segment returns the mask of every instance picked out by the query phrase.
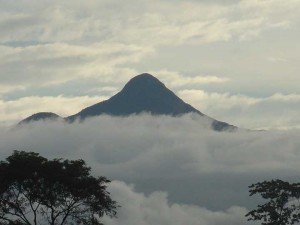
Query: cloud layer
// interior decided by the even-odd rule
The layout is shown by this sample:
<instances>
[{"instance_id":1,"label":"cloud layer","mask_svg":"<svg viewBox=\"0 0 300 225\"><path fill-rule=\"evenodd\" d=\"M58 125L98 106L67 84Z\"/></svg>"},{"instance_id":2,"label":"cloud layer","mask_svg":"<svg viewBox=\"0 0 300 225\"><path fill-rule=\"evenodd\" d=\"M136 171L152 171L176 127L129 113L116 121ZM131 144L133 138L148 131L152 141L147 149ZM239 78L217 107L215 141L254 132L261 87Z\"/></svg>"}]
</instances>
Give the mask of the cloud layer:
<instances>
[{"instance_id":1,"label":"cloud layer","mask_svg":"<svg viewBox=\"0 0 300 225\"><path fill-rule=\"evenodd\" d=\"M265 97L251 97L243 95L232 95L229 93L211 93L200 90L191 89L181 91L177 94L184 100L189 100L193 106L202 110L202 112L214 117L245 128L254 129L291 129L300 128L300 120L298 116L298 113L300 109L300 94L289 94L275 93L274 95Z\"/></svg>"},{"instance_id":2,"label":"cloud layer","mask_svg":"<svg viewBox=\"0 0 300 225\"><path fill-rule=\"evenodd\" d=\"M135 116L124 118L117 118L105 116L88 120L83 123L66 124L62 123L34 123L27 126L10 129L1 128L0 142L1 158L7 157L14 149L38 152L46 157L55 158L63 157L73 159L82 158L92 166L94 173L104 175L112 179L134 184L137 191L147 194L157 191L168 192L170 203L192 204L207 208L211 210L226 210L232 206L253 207L256 203L255 199L248 197L248 185L265 179L278 178L289 180L299 179L300 141L298 130L265 132L250 132L242 131L235 133L220 133L212 131L208 128L208 123L201 117L191 114L180 118L162 117L154 117L147 115Z\"/></svg>"},{"instance_id":3,"label":"cloud layer","mask_svg":"<svg viewBox=\"0 0 300 225\"><path fill-rule=\"evenodd\" d=\"M216 225L220 224L227 225L239 225L246 224L244 215L247 213L247 209L240 207L231 207L224 211L211 211L195 205L179 204L169 204L167 193L163 192L155 192L146 197L143 193L136 192L132 186L129 186L122 182L118 181L114 181L110 186L109 190L119 204L124 207L119 208L117 218L112 219L105 217L103 223L109 225L148 225L152 224L169 225L180 225L184 224L195 225Z\"/></svg>"}]
</instances>

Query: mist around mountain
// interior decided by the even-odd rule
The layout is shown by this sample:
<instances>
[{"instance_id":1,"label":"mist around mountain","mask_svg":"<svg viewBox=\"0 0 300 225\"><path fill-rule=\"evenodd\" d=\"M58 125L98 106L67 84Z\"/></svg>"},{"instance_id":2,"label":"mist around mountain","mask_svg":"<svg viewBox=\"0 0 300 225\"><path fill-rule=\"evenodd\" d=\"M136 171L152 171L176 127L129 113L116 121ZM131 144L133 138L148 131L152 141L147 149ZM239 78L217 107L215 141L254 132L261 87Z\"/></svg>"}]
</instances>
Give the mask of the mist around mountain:
<instances>
[{"instance_id":1,"label":"mist around mountain","mask_svg":"<svg viewBox=\"0 0 300 225\"><path fill-rule=\"evenodd\" d=\"M236 131L233 136L230 132L214 132L213 130L224 131L223 127L232 125L212 119L179 98L154 77L148 74L142 74L130 80L119 93L107 100L91 106L70 117L62 118L64 122L53 123L46 117L53 115L45 113L36 114L32 118L42 117L45 123L36 123L28 129L25 125L1 135L0 147L5 150L1 155L7 155L11 147L15 149L22 147L45 155L50 158L81 158L91 164L95 174L104 174L113 180L109 190L115 200L122 206L116 219L104 218L105 224L114 225L128 224L132 225L147 224L185 224L198 225L199 221L205 225L215 224L234 225L242 225L247 224L245 214L257 205L257 199L250 198L248 192L248 186L258 181L280 178L291 180L298 180L299 162L299 132L289 131L245 132L241 129L234 127ZM54 118L61 119L58 115ZM40 120L29 120L29 122Z\"/></svg>"},{"instance_id":2,"label":"mist around mountain","mask_svg":"<svg viewBox=\"0 0 300 225\"><path fill-rule=\"evenodd\" d=\"M148 113L152 115L168 115L173 117L177 117L189 113L193 113L205 117L211 124L211 128L216 131L233 131L238 128L223 121L216 120L205 115L201 112L185 102L177 96L155 77L147 73L143 73L131 79L124 87L121 91L107 100L98 103L88 107L73 115L63 118L67 122L71 123L77 120L81 121L91 117L103 115L118 116L125 117L123 116L137 115L143 113ZM37 113L21 121L19 124L25 124L29 122L44 120L48 120L63 119L54 113Z\"/></svg>"},{"instance_id":3,"label":"mist around mountain","mask_svg":"<svg viewBox=\"0 0 300 225\"><path fill-rule=\"evenodd\" d=\"M35 114L34 114L19 122L18 125L22 125L33 122L42 121L51 121L60 120L64 120L64 118L54 113L50 112L40 112Z\"/></svg>"}]
</instances>

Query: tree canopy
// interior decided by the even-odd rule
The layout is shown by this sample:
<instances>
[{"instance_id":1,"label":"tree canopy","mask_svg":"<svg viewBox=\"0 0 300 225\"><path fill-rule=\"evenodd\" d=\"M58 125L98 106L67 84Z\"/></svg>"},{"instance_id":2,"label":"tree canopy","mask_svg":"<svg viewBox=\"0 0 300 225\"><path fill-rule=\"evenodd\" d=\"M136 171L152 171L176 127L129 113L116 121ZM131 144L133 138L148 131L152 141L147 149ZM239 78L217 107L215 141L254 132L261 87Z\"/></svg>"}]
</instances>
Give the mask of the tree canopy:
<instances>
[{"instance_id":1,"label":"tree canopy","mask_svg":"<svg viewBox=\"0 0 300 225\"><path fill-rule=\"evenodd\" d=\"M59 159L49 160L33 152L16 151L4 161L0 161L0 224L15 225L36 225L40 224L61 225L82 224L100 225L100 218L105 214L111 216L116 216L117 203L110 198L110 194L106 189L107 185L110 181L104 177L94 177L90 175L91 168L87 166L83 160L67 160Z\"/></svg>"},{"instance_id":2,"label":"tree canopy","mask_svg":"<svg viewBox=\"0 0 300 225\"><path fill-rule=\"evenodd\" d=\"M262 198L268 201L264 204L260 205L255 209L249 212L246 216L250 220L254 221L257 220L261 221L263 225L285 225L299 223L300 221L300 204L299 200L300 196L300 183L291 183L276 179L278 180L265 181L253 184L249 187L250 196L251 196L259 193Z\"/></svg>"}]
</instances>

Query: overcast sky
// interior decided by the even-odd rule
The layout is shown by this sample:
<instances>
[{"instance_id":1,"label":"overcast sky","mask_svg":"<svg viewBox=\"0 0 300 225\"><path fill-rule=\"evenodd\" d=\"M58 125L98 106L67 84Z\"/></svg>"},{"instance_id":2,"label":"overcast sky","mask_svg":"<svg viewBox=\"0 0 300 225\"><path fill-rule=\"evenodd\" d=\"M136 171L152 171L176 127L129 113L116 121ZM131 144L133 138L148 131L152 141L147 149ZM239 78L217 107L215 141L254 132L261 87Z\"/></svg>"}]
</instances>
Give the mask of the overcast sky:
<instances>
[{"instance_id":1,"label":"overcast sky","mask_svg":"<svg viewBox=\"0 0 300 225\"><path fill-rule=\"evenodd\" d=\"M300 60L300 0L153 0L149 1L137 0L118 1L114 0L20 0L16 1L0 0L0 161L10 155L14 149L38 152L49 158L85 159L92 169L94 175L104 175L113 180L109 188L113 198L122 206L119 210L117 219L105 218L105 225L151 225L155 224L194 225L238 225L247 224L244 215L258 203L259 199L248 196L248 185L259 181L276 178L299 181L300 141L300 84L299 70ZM242 130L232 133L211 131L202 117L191 114L178 118L145 115L116 118L105 116L89 119L82 123L65 124L60 122L46 123L33 123L26 127L10 127L31 114L42 111L53 112L63 116L75 114L83 108L108 98L120 91L129 79L143 72L151 73L182 99L210 117L244 128L271 130L266 132L246 132Z\"/></svg>"},{"instance_id":2,"label":"overcast sky","mask_svg":"<svg viewBox=\"0 0 300 225\"><path fill-rule=\"evenodd\" d=\"M70 1L52 0L24 0L14 1L0 0L0 79L0 124L10 125L34 113L41 111L51 111L62 116L67 116L76 113L85 107L108 98L119 91L130 78L143 72L149 72L158 78L181 98L207 115L244 128L260 128L283 129L300 128L300 90L299 63L300 55L300 0L225 0L177 0L173 1L161 0L146 1L132 0L125 1L105 0Z\"/></svg>"}]
</instances>

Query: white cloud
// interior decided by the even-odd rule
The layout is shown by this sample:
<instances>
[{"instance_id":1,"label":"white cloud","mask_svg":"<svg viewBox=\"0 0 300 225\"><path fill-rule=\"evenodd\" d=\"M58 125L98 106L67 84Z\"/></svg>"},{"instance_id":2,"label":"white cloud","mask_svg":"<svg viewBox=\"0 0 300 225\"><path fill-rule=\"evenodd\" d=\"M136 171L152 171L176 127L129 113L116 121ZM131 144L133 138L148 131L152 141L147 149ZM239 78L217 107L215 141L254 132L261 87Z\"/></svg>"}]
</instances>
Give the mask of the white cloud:
<instances>
[{"instance_id":1,"label":"white cloud","mask_svg":"<svg viewBox=\"0 0 300 225\"><path fill-rule=\"evenodd\" d=\"M174 118L165 116L155 117L145 115L122 118L105 116L88 120L83 123L66 124L62 123L34 123L26 127L0 130L0 158L7 157L14 149L38 152L48 158L67 158L72 159L83 158L92 168L94 174L104 175L113 180L119 180L135 184L137 191L147 194L157 191L164 191L168 193L170 203L193 204L213 210L225 210L234 205L249 208L257 204L256 200L248 196L248 185L258 181L275 178L287 180L299 178L298 174L300 157L299 150L300 145L299 130L268 132L254 132L220 133L209 130L207 120L195 115L189 115L179 118Z\"/></svg>"},{"instance_id":2,"label":"white cloud","mask_svg":"<svg viewBox=\"0 0 300 225\"><path fill-rule=\"evenodd\" d=\"M24 89L31 87L38 87L63 83L69 81L78 79L95 78L105 82L116 82L116 77L123 77L121 81L128 79L129 71L131 74L135 71L125 67L118 69L118 65L131 62L136 62L142 59L145 55L152 54L152 48L143 48L133 45L113 44L99 44L84 46L71 45L63 43L54 43L52 44L46 44L15 48L3 47L4 52L0 55L2 71L0 75L2 81L2 85L8 90L18 89L20 86ZM121 75L116 73L121 72Z\"/></svg>"},{"instance_id":3,"label":"white cloud","mask_svg":"<svg viewBox=\"0 0 300 225\"><path fill-rule=\"evenodd\" d=\"M122 182L118 181L113 181L109 187L109 190L114 198L121 206L118 211L117 218L112 218L104 217L103 222L108 225L148 225L152 224L169 225L180 225L184 224L195 225L215 225L220 224L227 225L237 225L246 224L245 214L248 212L245 208L233 206L224 211L211 211L195 205L179 204L168 202L168 197L166 192L155 192L146 197L143 193L136 192L132 186L129 186Z\"/></svg>"},{"instance_id":4,"label":"white cloud","mask_svg":"<svg viewBox=\"0 0 300 225\"><path fill-rule=\"evenodd\" d=\"M107 96L101 96L91 97L87 96L77 97L67 97L59 96L55 97L45 96L43 97L33 96L31 97L26 97L15 100L9 101L0 101L0 123L5 124L17 123L22 120L35 113L42 112L52 112L57 114L63 117L72 115L78 112L84 108L96 103L107 99Z\"/></svg>"},{"instance_id":5,"label":"white cloud","mask_svg":"<svg viewBox=\"0 0 300 225\"><path fill-rule=\"evenodd\" d=\"M183 99L186 100L205 114L241 127L255 129L277 129L300 128L300 121L297 113L300 109L300 94L290 94L286 95L279 93L263 98L256 97L256 98L243 95L233 95L229 93L211 93L200 90L185 90L179 91L178 95Z\"/></svg>"},{"instance_id":6,"label":"white cloud","mask_svg":"<svg viewBox=\"0 0 300 225\"><path fill-rule=\"evenodd\" d=\"M276 57L269 57L267 60L273 63L284 63L288 62L288 59Z\"/></svg>"},{"instance_id":7,"label":"white cloud","mask_svg":"<svg viewBox=\"0 0 300 225\"><path fill-rule=\"evenodd\" d=\"M213 4L191 1L177 1L176 4L166 1L141 2L132 0L123 4L116 1L89 1L84 3L75 1L67 1L63 3L59 1L44 2L42 4L32 0L33 3L28 6L28 2L20 2L18 7L11 4L2 5L6 11L12 10L14 11L2 18L2 28L7 32L2 32L0 38L3 42L7 41L30 40L34 39L45 42L58 42L81 41L89 40L93 42L97 40L114 41L124 43L133 43L151 46L165 44L181 44L187 42L192 38L202 42L225 41L235 36L245 38L246 33L254 33L250 30L261 30L270 28L274 24L279 24L288 21L296 12L295 8L300 5L298 1L292 1L287 4L283 1L242 1L235 5ZM26 3L26 8L18 9ZM22 31L15 34L15 30ZM278 14L283 15L278 18Z\"/></svg>"},{"instance_id":8,"label":"white cloud","mask_svg":"<svg viewBox=\"0 0 300 225\"><path fill-rule=\"evenodd\" d=\"M171 88L188 88L194 86L198 86L203 84L220 83L228 82L229 80L228 78L215 76L211 75L203 75L189 76L180 74L177 72L170 71L166 70L162 70L160 71L150 71L151 74L155 74L156 77L166 84Z\"/></svg>"}]
</instances>

